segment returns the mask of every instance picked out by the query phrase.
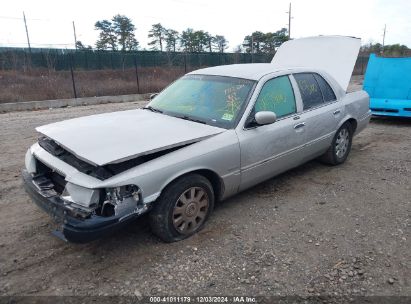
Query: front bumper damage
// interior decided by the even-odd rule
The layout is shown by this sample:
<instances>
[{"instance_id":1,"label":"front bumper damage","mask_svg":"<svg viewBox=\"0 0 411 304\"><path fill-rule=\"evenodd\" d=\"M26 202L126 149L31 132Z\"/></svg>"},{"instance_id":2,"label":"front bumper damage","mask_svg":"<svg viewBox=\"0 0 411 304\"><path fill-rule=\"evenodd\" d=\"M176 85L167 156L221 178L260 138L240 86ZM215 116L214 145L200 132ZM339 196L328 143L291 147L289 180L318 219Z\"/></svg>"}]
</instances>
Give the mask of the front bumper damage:
<instances>
[{"instance_id":1,"label":"front bumper damage","mask_svg":"<svg viewBox=\"0 0 411 304\"><path fill-rule=\"evenodd\" d=\"M110 234L125 226L147 210L144 208L136 212L125 215L116 215L105 217L92 214L86 217L82 214L80 214L63 200L59 195L50 195L50 193L45 192L38 188L33 181L33 176L26 170L22 170L22 175L24 186L26 191L37 205L51 216L60 226L61 230L54 234L66 241L77 243L84 243L89 242Z\"/></svg>"}]
</instances>

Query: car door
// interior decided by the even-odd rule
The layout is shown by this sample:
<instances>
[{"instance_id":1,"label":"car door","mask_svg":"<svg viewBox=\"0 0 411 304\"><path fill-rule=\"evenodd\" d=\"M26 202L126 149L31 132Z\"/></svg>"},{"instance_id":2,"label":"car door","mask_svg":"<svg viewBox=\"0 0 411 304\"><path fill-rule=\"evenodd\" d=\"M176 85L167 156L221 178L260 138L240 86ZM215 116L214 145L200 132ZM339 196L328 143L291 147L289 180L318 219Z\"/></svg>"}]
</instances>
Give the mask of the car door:
<instances>
[{"instance_id":1,"label":"car door","mask_svg":"<svg viewBox=\"0 0 411 304\"><path fill-rule=\"evenodd\" d=\"M332 88L322 76L317 73L307 73L296 73L292 75L300 93L303 105L303 109L300 114L301 126L304 130L305 135L304 160L308 160L320 155L326 151L331 143L337 127L344 114L344 107L337 99L335 94Z\"/></svg>"},{"instance_id":2,"label":"car door","mask_svg":"<svg viewBox=\"0 0 411 304\"><path fill-rule=\"evenodd\" d=\"M284 75L267 80L262 87L259 93L249 117L248 121L251 122L256 113L260 111L272 111L276 113L277 119L274 123L266 125L256 125L252 123L247 123L237 131L241 152L241 181L240 190L247 188L284 171L299 164L301 159L300 150L304 143L304 135L301 129L295 128L299 123L297 114L299 106L296 102L294 91L288 75Z\"/></svg>"}]
</instances>

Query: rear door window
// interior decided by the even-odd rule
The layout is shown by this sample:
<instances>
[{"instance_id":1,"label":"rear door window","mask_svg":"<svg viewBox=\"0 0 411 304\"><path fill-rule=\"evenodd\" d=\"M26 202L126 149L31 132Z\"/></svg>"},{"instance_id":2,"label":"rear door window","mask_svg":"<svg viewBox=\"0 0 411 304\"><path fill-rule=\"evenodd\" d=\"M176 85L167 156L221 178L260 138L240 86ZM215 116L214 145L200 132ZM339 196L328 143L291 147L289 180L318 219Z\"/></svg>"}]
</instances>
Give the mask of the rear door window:
<instances>
[{"instance_id":1,"label":"rear door window","mask_svg":"<svg viewBox=\"0 0 411 304\"><path fill-rule=\"evenodd\" d=\"M293 75L298 85L301 95L303 103L304 109L305 110L315 107L319 105L323 104L323 97L319 86L317 82L312 73L300 73Z\"/></svg>"}]
</instances>

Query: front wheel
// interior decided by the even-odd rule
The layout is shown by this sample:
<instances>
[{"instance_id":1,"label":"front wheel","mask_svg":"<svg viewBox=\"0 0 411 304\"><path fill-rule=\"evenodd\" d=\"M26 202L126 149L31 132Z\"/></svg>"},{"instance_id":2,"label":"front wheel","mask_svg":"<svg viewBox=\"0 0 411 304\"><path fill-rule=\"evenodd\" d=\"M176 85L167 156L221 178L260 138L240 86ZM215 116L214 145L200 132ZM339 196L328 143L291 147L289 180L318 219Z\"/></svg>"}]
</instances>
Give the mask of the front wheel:
<instances>
[{"instance_id":1,"label":"front wheel","mask_svg":"<svg viewBox=\"0 0 411 304\"><path fill-rule=\"evenodd\" d=\"M201 230L213 209L214 205L214 192L211 184L206 178L201 175L195 174L189 174L178 179L165 189L158 200L154 204L153 210L150 213L150 225L153 232L161 239L166 242L172 242L184 239L192 235Z\"/></svg>"},{"instance_id":2,"label":"front wheel","mask_svg":"<svg viewBox=\"0 0 411 304\"><path fill-rule=\"evenodd\" d=\"M347 122L340 127L337 131L335 135L331 145L325 154L321 158L322 161L328 164L333 165L338 165L344 163L348 156L351 149L353 134L353 132L351 124Z\"/></svg>"}]
</instances>

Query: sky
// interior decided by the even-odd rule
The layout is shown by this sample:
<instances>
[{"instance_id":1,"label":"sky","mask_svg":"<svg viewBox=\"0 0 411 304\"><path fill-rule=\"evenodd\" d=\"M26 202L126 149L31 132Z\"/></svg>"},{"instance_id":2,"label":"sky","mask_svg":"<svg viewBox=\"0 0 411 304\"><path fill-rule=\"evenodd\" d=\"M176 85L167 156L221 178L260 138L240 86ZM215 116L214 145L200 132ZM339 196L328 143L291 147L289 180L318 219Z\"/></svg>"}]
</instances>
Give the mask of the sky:
<instances>
[{"instance_id":1,"label":"sky","mask_svg":"<svg viewBox=\"0 0 411 304\"><path fill-rule=\"evenodd\" d=\"M14 46L23 47L27 46L26 34L22 15L25 11L30 39L33 47L49 47L74 48L73 22L74 20L78 39L85 44L94 46L99 33L94 29L94 23L99 20L110 19L117 14L123 14L132 19L136 27L136 37L140 44L141 49L147 48L149 40L147 36L152 24L161 23L164 27L174 29L180 32L188 28L207 31L214 35L224 35L229 42L228 51L231 51L243 42L245 36L255 31L274 32L284 27L288 27L288 6L292 2L291 38L297 38L321 35L340 35L360 37L363 43L382 43L383 31L386 23L386 35L385 44L404 44L411 48L411 0L255 0L251 1L229 0L133 0L99 1L73 0L67 1L45 0L4 0L0 14L0 46Z\"/></svg>"}]
</instances>

